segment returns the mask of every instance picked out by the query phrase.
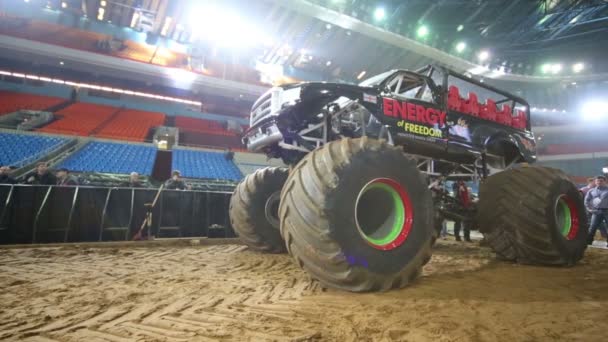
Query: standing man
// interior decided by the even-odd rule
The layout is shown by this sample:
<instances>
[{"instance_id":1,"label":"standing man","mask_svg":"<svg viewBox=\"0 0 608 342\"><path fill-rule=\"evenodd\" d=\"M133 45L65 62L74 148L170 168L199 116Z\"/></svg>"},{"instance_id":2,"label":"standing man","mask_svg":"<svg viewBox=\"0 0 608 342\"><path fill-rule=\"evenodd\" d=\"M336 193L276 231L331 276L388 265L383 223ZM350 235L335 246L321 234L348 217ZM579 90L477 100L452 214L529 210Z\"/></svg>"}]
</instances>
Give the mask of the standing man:
<instances>
[{"instance_id":1,"label":"standing man","mask_svg":"<svg viewBox=\"0 0 608 342\"><path fill-rule=\"evenodd\" d=\"M606 177L602 175L595 177L595 183L596 187L588 191L585 197L585 206L592 214L590 223L588 241L589 246L593 243L596 232L602 223L608 223L608 186L606 186Z\"/></svg>"},{"instance_id":2,"label":"standing man","mask_svg":"<svg viewBox=\"0 0 608 342\"><path fill-rule=\"evenodd\" d=\"M67 168L61 168L57 171L56 175L57 179L57 185L60 186L77 186L78 182L74 176L72 176Z\"/></svg>"},{"instance_id":3,"label":"standing man","mask_svg":"<svg viewBox=\"0 0 608 342\"><path fill-rule=\"evenodd\" d=\"M175 169L172 173L172 178L166 181L165 184L165 189L170 190L189 190L189 187L181 177L181 172Z\"/></svg>"},{"instance_id":4,"label":"standing man","mask_svg":"<svg viewBox=\"0 0 608 342\"><path fill-rule=\"evenodd\" d=\"M596 187L595 180L596 179L592 177L587 179L587 185L578 190L582 192L583 196L583 197L592 189ZM608 242L608 227L605 223L601 223L599 227L600 232L603 238L607 239ZM587 208L586 212L589 220L591 219L591 213Z\"/></svg>"},{"instance_id":5,"label":"standing man","mask_svg":"<svg viewBox=\"0 0 608 342\"><path fill-rule=\"evenodd\" d=\"M595 178L592 177L587 179L587 184L586 186L579 189L583 194L584 197L589 191L595 187Z\"/></svg>"},{"instance_id":6,"label":"standing man","mask_svg":"<svg viewBox=\"0 0 608 342\"><path fill-rule=\"evenodd\" d=\"M457 200L464 209L467 210L471 207L471 200L467 186L463 180L459 180L459 181L453 184L454 195ZM469 222L459 220L454 222L454 234L457 241L461 241L460 234L461 227L464 231L464 238L466 242L471 242L470 235L470 229Z\"/></svg>"},{"instance_id":7,"label":"standing man","mask_svg":"<svg viewBox=\"0 0 608 342\"><path fill-rule=\"evenodd\" d=\"M16 182L10 175L11 169L10 171L10 167L6 166L0 166L0 184L15 184Z\"/></svg>"},{"instance_id":8,"label":"standing man","mask_svg":"<svg viewBox=\"0 0 608 342\"><path fill-rule=\"evenodd\" d=\"M30 173L24 177L26 184L37 185L56 185L57 181L56 177L49 171L49 165L45 162L41 162L36 165L36 170Z\"/></svg>"},{"instance_id":9,"label":"standing man","mask_svg":"<svg viewBox=\"0 0 608 342\"><path fill-rule=\"evenodd\" d=\"M143 187L143 185L140 180L139 175L137 172L131 172L130 176L129 177L129 181L121 183L121 187L135 188L139 188Z\"/></svg>"}]
</instances>

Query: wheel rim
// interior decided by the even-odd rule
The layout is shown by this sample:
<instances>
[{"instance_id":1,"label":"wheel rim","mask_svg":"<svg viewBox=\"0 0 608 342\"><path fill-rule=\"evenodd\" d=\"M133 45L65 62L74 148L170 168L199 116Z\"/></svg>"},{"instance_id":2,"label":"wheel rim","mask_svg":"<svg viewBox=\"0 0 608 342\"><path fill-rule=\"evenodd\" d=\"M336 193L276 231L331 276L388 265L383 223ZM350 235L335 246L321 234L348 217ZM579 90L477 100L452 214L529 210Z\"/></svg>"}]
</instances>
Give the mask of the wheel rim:
<instances>
[{"instance_id":1,"label":"wheel rim","mask_svg":"<svg viewBox=\"0 0 608 342\"><path fill-rule=\"evenodd\" d=\"M568 240L572 240L576 237L579 230L579 223L578 212L575 205L574 201L569 197L565 195L561 195L556 201L555 210L555 214L557 226L561 233L563 237Z\"/></svg>"},{"instance_id":2,"label":"wheel rim","mask_svg":"<svg viewBox=\"0 0 608 342\"><path fill-rule=\"evenodd\" d=\"M359 193L355 206L355 219L357 228L360 234L370 246L382 250L390 250L398 247L405 242L411 230L413 222L413 212L411 202L407 193L400 184L391 179L385 178L379 178L371 181L366 184Z\"/></svg>"},{"instance_id":3,"label":"wheel rim","mask_svg":"<svg viewBox=\"0 0 608 342\"><path fill-rule=\"evenodd\" d=\"M280 191L279 191L272 194L267 200L265 204L265 216L267 220L274 228L279 229L280 223L278 215L278 211L280 198Z\"/></svg>"}]
</instances>

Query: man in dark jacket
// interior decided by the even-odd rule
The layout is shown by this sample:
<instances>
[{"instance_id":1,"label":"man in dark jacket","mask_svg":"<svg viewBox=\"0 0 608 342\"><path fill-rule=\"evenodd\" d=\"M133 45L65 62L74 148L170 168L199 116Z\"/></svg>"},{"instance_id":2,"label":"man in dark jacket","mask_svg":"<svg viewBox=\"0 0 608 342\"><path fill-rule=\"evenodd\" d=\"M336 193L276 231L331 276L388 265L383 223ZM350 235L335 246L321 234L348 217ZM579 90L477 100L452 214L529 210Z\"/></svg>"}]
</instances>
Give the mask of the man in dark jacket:
<instances>
[{"instance_id":1,"label":"man in dark jacket","mask_svg":"<svg viewBox=\"0 0 608 342\"><path fill-rule=\"evenodd\" d=\"M26 184L37 185L54 185L58 182L56 178L49 170L48 164L45 162L41 162L37 164L36 170L30 173L24 177Z\"/></svg>"},{"instance_id":2,"label":"man in dark jacket","mask_svg":"<svg viewBox=\"0 0 608 342\"><path fill-rule=\"evenodd\" d=\"M15 179L10 176L11 169L7 166L0 166L0 184L14 184L16 183Z\"/></svg>"},{"instance_id":3,"label":"man in dark jacket","mask_svg":"<svg viewBox=\"0 0 608 342\"><path fill-rule=\"evenodd\" d=\"M176 170L175 169L172 173L172 178L166 181L165 184L165 189L170 190L188 190L189 186L181 179L181 175L180 171Z\"/></svg>"},{"instance_id":4,"label":"man in dark jacket","mask_svg":"<svg viewBox=\"0 0 608 342\"><path fill-rule=\"evenodd\" d=\"M596 177L595 181L596 187L588 191L585 197L585 207L591 212L591 216L588 239L588 244L592 245L597 230L603 222L608 224L608 187L606 184L606 177L602 175Z\"/></svg>"},{"instance_id":5,"label":"man in dark jacket","mask_svg":"<svg viewBox=\"0 0 608 342\"><path fill-rule=\"evenodd\" d=\"M453 183L453 188L454 196L462 207L467 211L471 205L471 201L469 192L465 182L462 180ZM461 228L464 232L464 238L466 242L471 242L470 235L470 229L469 222L465 221L458 220L454 222L454 235L457 241L461 241L460 234Z\"/></svg>"},{"instance_id":6,"label":"man in dark jacket","mask_svg":"<svg viewBox=\"0 0 608 342\"><path fill-rule=\"evenodd\" d=\"M76 178L70 174L69 170L65 168L62 168L57 171L57 185L60 186L77 186L78 182Z\"/></svg>"}]
</instances>

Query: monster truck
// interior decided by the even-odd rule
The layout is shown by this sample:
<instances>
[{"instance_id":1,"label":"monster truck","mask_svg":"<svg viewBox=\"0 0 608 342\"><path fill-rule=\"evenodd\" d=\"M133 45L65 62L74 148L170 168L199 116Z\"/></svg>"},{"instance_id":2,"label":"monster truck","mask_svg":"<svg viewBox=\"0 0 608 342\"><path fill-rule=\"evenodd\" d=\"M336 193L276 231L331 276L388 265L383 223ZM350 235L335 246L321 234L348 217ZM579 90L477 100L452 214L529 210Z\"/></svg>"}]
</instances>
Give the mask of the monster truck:
<instances>
[{"instance_id":1,"label":"monster truck","mask_svg":"<svg viewBox=\"0 0 608 342\"><path fill-rule=\"evenodd\" d=\"M271 252L288 251L300 267L326 286L357 292L399 288L411 283L430 259L438 228L444 219L467 220L482 232L487 243L501 259L522 263L546 265L572 265L581 259L586 248L586 217L582 198L574 184L559 170L528 165L535 161L535 140L531 131L529 105L523 99L443 67L429 66L416 71L391 70L358 84L308 83L292 84L273 88L256 101L251 111L250 126L242 138L248 149L282 159L289 168L266 168L247 176L236 188L230 202L231 224L245 244L254 249ZM480 182L479 199L472 208L464 208L449 194L433 195L431 188L441 180L461 180Z\"/></svg>"}]
</instances>

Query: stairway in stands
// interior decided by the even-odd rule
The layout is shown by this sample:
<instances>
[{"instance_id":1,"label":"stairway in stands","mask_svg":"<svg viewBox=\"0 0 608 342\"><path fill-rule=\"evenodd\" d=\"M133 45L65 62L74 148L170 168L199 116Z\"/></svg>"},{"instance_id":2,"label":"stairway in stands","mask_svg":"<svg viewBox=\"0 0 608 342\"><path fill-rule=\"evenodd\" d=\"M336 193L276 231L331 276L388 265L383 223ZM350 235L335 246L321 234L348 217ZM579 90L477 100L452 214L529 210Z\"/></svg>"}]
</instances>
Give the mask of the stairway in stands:
<instances>
[{"instance_id":1,"label":"stairway in stands","mask_svg":"<svg viewBox=\"0 0 608 342\"><path fill-rule=\"evenodd\" d=\"M152 173L152 178L159 181L165 181L171 177L172 167L172 162L173 156L171 150L158 150L157 152L155 161Z\"/></svg>"},{"instance_id":2,"label":"stairway in stands","mask_svg":"<svg viewBox=\"0 0 608 342\"><path fill-rule=\"evenodd\" d=\"M91 131L89 135L93 136L97 134L101 131L113 120L125 109L123 108L119 108L113 113L105 120L98 125L93 131Z\"/></svg>"},{"instance_id":3,"label":"stairway in stands","mask_svg":"<svg viewBox=\"0 0 608 342\"><path fill-rule=\"evenodd\" d=\"M43 111L54 113L59 111L69 106L74 103L76 102L72 100L67 100L65 101L60 103L56 105L47 108Z\"/></svg>"}]
</instances>

